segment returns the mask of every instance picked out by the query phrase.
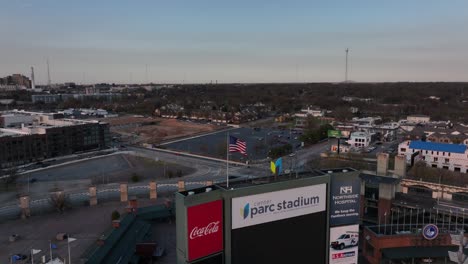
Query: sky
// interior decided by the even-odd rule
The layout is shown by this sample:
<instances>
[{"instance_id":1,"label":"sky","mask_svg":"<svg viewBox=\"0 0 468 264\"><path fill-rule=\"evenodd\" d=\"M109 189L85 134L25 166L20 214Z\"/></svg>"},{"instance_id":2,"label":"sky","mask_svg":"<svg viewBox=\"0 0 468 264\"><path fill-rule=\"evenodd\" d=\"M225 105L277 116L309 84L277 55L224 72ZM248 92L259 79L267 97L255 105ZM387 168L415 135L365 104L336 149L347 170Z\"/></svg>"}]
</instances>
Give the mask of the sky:
<instances>
[{"instance_id":1,"label":"sky","mask_svg":"<svg viewBox=\"0 0 468 264\"><path fill-rule=\"evenodd\" d=\"M349 48L349 79L359 82L410 81L468 81L468 0L398 0L386 1L364 0L316 0L312 1L242 0L231 1L213 0L168 1L152 0L121 1L117 0L81 0L77 1L51 0L0 0L0 77L19 72L29 76L31 65L35 68L36 83L47 83L47 58L50 62L50 74L53 83L69 82L84 83L108 82L113 83L205 83L216 80L220 83L237 82L337 82L345 79L345 49Z\"/></svg>"}]
</instances>

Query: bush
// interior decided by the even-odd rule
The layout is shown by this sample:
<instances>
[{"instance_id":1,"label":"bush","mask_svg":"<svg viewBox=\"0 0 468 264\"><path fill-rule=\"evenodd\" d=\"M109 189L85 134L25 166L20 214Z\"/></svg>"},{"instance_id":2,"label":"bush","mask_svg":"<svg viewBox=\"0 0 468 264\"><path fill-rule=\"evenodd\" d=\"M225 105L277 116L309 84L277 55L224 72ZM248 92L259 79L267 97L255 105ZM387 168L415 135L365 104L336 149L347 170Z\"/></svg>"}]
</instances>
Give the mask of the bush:
<instances>
[{"instance_id":1,"label":"bush","mask_svg":"<svg viewBox=\"0 0 468 264\"><path fill-rule=\"evenodd\" d=\"M111 215L111 217L113 221L115 220L119 220L120 218L120 213L116 210L114 210Z\"/></svg>"},{"instance_id":2,"label":"bush","mask_svg":"<svg viewBox=\"0 0 468 264\"><path fill-rule=\"evenodd\" d=\"M131 178L131 181L135 183L140 181L140 179L139 175L138 175L135 173L134 173Z\"/></svg>"},{"instance_id":3,"label":"bush","mask_svg":"<svg viewBox=\"0 0 468 264\"><path fill-rule=\"evenodd\" d=\"M174 177L174 173L170 170L168 170L167 173L167 177L169 178L173 178Z\"/></svg>"}]
</instances>

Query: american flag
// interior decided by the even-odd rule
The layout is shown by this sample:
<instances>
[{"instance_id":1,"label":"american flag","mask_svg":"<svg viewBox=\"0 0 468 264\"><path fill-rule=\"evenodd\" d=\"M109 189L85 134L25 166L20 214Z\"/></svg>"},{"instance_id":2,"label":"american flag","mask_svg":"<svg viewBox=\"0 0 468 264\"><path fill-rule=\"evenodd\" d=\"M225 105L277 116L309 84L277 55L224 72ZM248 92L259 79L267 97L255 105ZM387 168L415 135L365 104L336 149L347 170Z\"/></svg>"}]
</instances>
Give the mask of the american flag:
<instances>
[{"instance_id":1,"label":"american flag","mask_svg":"<svg viewBox=\"0 0 468 264\"><path fill-rule=\"evenodd\" d=\"M244 155L248 155L247 154L246 142L239 139L235 137L231 136L229 138L229 152L239 152Z\"/></svg>"}]
</instances>

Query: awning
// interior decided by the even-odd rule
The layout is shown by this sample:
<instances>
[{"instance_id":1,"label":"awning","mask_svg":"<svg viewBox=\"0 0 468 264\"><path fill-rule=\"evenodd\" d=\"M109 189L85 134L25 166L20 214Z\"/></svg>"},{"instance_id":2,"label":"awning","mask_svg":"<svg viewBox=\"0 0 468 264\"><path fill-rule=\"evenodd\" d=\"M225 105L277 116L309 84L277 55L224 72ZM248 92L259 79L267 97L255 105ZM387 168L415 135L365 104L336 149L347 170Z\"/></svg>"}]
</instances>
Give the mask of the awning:
<instances>
[{"instance_id":1,"label":"awning","mask_svg":"<svg viewBox=\"0 0 468 264\"><path fill-rule=\"evenodd\" d=\"M433 247L408 247L386 248L381 250L382 254L385 259L395 259L416 258L421 258L444 257L448 257L448 251L458 251L458 246L435 246Z\"/></svg>"}]
</instances>

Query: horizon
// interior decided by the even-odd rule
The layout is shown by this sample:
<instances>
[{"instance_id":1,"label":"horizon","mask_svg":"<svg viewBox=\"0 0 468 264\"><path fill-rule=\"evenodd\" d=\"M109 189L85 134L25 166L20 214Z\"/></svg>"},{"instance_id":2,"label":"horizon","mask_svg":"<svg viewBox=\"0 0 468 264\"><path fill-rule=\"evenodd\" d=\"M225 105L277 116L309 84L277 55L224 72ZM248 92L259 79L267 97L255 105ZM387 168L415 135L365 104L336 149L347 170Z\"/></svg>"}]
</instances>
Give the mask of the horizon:
<instances>
[{"instance_id":1,"label":"horizon","mask_svg":"<svg viewBox=\"0 0 468 264\"><path fill-rule=\"evenodd\" d=\"M190 2L176 1L169 3L144 1L137 4L119 1L95 3L91 1L68 3L53 0L38 2L30 0L6 2L0 13L0 21L5 27L0 28L0 35L5 36L0 44L1 55L0 76L6 76L17 72L30 77L30 67L34 66L36 84L47 84L47 59L49 60L52 83L74 82L78 84L110 83L127 84L146 83L197 84L213 82L224 83L339 83L345 80L345 50L349 48L349 79L356 83L413 82L467 82L468 62L468 28L468 19L463 11L468 8L468 3L461 0L446 3L435 1L376 3L366 0L344 3L336 1L315 3L297 1L283 5L277 1L222 3L211 1Z\"/></svg>"}]
</instances>

